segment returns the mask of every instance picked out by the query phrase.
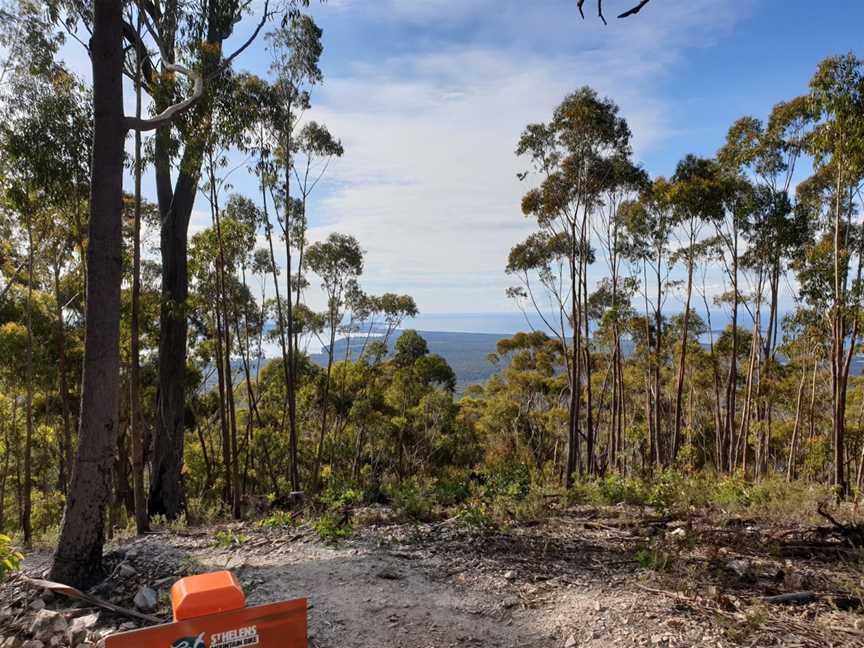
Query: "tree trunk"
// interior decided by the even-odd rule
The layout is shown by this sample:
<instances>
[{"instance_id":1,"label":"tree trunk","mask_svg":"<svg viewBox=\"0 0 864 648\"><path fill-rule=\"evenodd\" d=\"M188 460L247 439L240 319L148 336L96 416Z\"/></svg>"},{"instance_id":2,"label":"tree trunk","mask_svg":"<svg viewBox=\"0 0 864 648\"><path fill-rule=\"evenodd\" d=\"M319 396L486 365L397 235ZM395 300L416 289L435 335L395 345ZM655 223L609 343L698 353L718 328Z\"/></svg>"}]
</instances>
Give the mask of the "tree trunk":
<instances>
[{"instance_id":1,"label":"tree trunk","mask_svg":"<svg viewBox=\"0 0 864 648\"><path fill-rule=\"evenodd\" d=\"M331 317L331 325L330 342L328 350L328 362L321 406L321 420L317 450L312 476L311 489L313 493L317 492L320 484L320 471L322 462L327 422L328 403L332 369L334 355L335 335L338 323L335 317ZM402 449L401 436L401 426L400 429L400 440L399 453L401 466ZM331 304L335 301L331 299Z\"/></svg>"},{"instance_id":2,"label":"tree trunk","mask_svg":"<svg viewBox=\"0 0 864 648\"><path fill-rule=\"evenodd\" d=\"M737 233L733 238L735 248L732 252L732 276L733 294L732 317L732 341L730 355L730 364L726 387L726 413L724 421L724 433L729 447L728 466L729 473L735 470L736 464L737 445L734 441L737 383L738 329L737 325L739 297L738 292L738 272Z\"/></svg>"},{"instance_id":3,"label":"tree trunk","mask_svg":"<svg viewBox=\"0 0 864 648\"><path fill-rule=\"evenodd\" d=\"M85 588L101 580L105 509L110 499L111 466L116 438L119 394L119 340L122 236L121 231L122 185L125 131L123 121L123 90L122 3L116 0L95 0L91 54L93 74L94 131L89 231L85 346L78 450L57 547L53 557L49 579Z\"/></svg>"},{"instance_id":4,"label":"tree trunk","mask_svg":"<svg viewBox=\"0 0 864 648\"><path fill-rule=\"evenodd\" d=\"M217 380L218 390L218 413L220 426L222 447L222 457L224 476L224 482L222 495L223 503L226 507L232 506L232 479L233 473L231 469L231 439L228 419L226 395L227 384L230 379L230 366L226 366L226 355L223 351L222 330L221 316L218 295L214 307L213 318L215 329Z\"/></svg>"},{"instance_id":5,"label":"tree trunk","mask_svg":"<svg viewBox=\"0 0 864 648\"><path fill-rule=\"evenodd\" d=\"M268 247L275 292L280 346L283 362L283 374L285 382L286 393L284 405L286 409L290 408L288 387L292 380L291 360L289 354L289 348L286 338L286 324L282 306L283 302L281 297L272 233L272 226L269 219L269 213L267 204L267 194L262 176L261 186L264 214L265 232L268 243ZM296 472L296 436L292 437L289 430L289 439L292 455L289 469L292 485L292 490L299 490L299 476ZM281 426L284 434L284 415ZM287 297L290 302L291 298L290 292Z\"/></svg>"},{"instance_id":6,"label":"tree trunk","mask_svg":"<svg viewBox=\"0 0 864 648\"><path fill-rule=\"evenodd\" d=\"M137 533L142 534L149 530L149 522L144 487L144 459L143 432L141 416L140 339L140 296L141 286L140 267L141 263L140 240L141 218L141 188L142 170L141 152L142 140L141 131L135 131L135 152L134 165L135 185L133 239L133 276L131 300L130 333L130 429L132 453L133 491L134 509ZM142 106L141 87L141 62L143 54L139 47L136 53L136 117L140 119ZM138 22L138 33L140 39L142 17L139 9Z\"/></svg>"},{"instance_id":7,"label":"tree trunk","mask_svg":"<svg viewBox=\"0 0 864 648\"><path fill-rule=\"evenodd\" d=\"M655 391L654 406L654 455L653 460L658 468L661 464L661 396L662 392L661 385L661 363L663 327L661 310L662 298L662 280L661 273L662 257L659 253L657 259L656 274L657 290L655 310L654 314L655 320L655 343L653 368L654 372L654 387Z\"/></svg>"},{"instance_id":8,"label":"tree trunk","mask_svg":"<svg viewBox=\"0 0 864 648\"><path fill-rule=\"evenodd\" d=\"M787 466L787 482L790 482L797 477L795 468L797 456L797 448L800 434L802 406L807 373L806 366L802 361L802 369L801 378L797 394L795 419L790 444Z\"/></svg>"},{"instance_id":9,"label":"tree trunk","mask_svg":"<svg viewBox=\"0 0 864 648\"><path fill-rule=\"evenodd\" d=\"M32 213L27 218L28 256L27 326L26 377L26 425L24 459L23 505L22 514L22 528L25 546L29 548L32 543L31 511L32 503L32 459L33 423L33 305L34 257L32 223Z\"/></svg>"},{"instance_id":10,"label":"tree trunk","mask_svg":"<svg viewBox=\"0 0 864 648\"><path fill-rule=\"evenodd\" d=\"M289 380L287 386L290 453L290 471L292 490L299 491L298 454L298 440L296 416L296 384L298 372L299 353L296 347L297 337L294 325L294 310L292 302L292 267L291 234L292 208L290 188L291 161L292 107L289 100L287 113L288 119L285 140L285 192L284 235L286 255L286 297L289 370ZM312 476L313 490L317 489L319 477L317 473ZM319 452L316 463L320 469L320 454L321 446L319 446ZM300 283L298 274L297 282L299 299ZM332 347L329 360L332 364ZM329 367L328 369L328 388L329 386ZM324 406L326 418L326 402ZM321 443L323 444L323 430Z\"/></svg>"},{"instance_id":11,"label":"tree trunk","mask_svg":"<svg viewBox=\"0 0 864 648\"><path fill-rule=\"evenodd\" d=\"M670 458L670 464L675 463L680 444L680 434L682 414L682 406L683 390L686 368L686 360L691 298L692 294L693 272L694 261L691 257L688 261L688 273L685 306L683 318L678 373L677 373L674 428ZM696 243L691 239L691 247L690 254L693 254L692 246Z\"/></svg>"},{"instance_id":12,"label":"tree trunk","mask_svg":"<svg viewBox=\"0 0 864 648\"><path fill-rule=\"evenodd\" d=\"M58 385L61 404L61 416L63 429L62 444L62 452L60 460L60 476L59 480L61 492L66 493L71 476L72 468L72 446L71 413L69 403L65 329L62 299L60 289L60 268L59 261L55 261L54 268L55 315L57 322Z\"/></svg>"},{"instance_id":13,"label":"tree trunk","mask_svg":"<svg viewBox=\"0 0 864 648\"><path fill-rule=\"evenodd\" d=\"M595 433L593 421L592 382L592 365L590 347L590 324L587 285L587 256L582 262L581 280L582 284L584 319L583 323L584 331L585 370L586 380L586 457L588 474L592 476L596 475L596 466ZM583 240L583 246L587 248L587 240ZM583 223L583 238L586 227Z\"/></svg>"}]
</instances>

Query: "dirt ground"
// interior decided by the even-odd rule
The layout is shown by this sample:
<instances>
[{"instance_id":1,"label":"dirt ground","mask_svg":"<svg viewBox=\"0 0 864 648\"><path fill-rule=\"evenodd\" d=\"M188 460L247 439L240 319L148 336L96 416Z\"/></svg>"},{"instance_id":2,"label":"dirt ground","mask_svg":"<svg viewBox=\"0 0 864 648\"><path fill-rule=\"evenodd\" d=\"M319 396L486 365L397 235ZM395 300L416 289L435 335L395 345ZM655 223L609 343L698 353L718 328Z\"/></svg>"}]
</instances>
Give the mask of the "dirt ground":
<instances>
[{"instance_id":1,"label":"dirt ground","mask_svg":"<svg viewBox=\"0 0 864 648\"><path fill-rule=\"evenodd\" d=\"M860 574L847 560L837 561L843 546L823 536L817 547L811 529L785 530L779 545L770 541L779 531L741 521L714 523L709 517L677 521L625 509L571 508L545 520L494 532L461 529L456 519L432 524L377 524L358 528L353 536L335 546L324 545L309 528L263 529L250 523L220 528L236 540L231 547L215 540L215 528L159 532L115 544L107 558L115 573L92 593L129 608L142 585L159 593L155 616L170 618L167 591L178 576L210 570L231 568L243 584L250 605L305 596L309 601L309 645L318 648L437 648L465 646L561 648L623 646L864 646L864 619L851 588L862 585ZM20 643L0 645L39 648L23 643L37 598L69 619L96 611L34 589L18 577L6 585L0 608L0 635L17 637ZM87 639L95 644L101 636L142 623L102 610ZM24 571L33 578L42 576L49 554L30 554ZM764 597L805 591L805 605L775 605ZM811 547L807 557L784 558L785 548ZM58 636L46 645L70 645Z\"/></svg>"}]
</instances>

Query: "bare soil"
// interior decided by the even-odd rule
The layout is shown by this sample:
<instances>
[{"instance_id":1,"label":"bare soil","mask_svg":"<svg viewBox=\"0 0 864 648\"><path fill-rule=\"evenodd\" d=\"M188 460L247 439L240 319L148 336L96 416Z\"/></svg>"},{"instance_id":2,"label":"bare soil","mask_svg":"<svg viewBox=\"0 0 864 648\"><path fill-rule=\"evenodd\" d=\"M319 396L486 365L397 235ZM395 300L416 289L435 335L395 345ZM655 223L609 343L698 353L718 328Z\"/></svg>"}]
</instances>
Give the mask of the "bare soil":
<instances>
[{"instance_id":1,"label":"bare soil","mask_svg":"<svg viewBox=\"0 0 864 648\"><path fill-rule=\"evenodd\" d=\"M216 527L166 531L115 543L107 557L114 574L94 590L94 594L131 608L135 594L145 584L159 592L158 617L169 619L167 591L176 578L201 571L231 568L242 582L250 605L300 597L309 598L309 645L318 648L437 648L466 646L559 648L625 646L864 646L864 623L860 595L864 588L856 551L830 530L804 526L781 529L757 521L725 519L710 511L679 520L625 507L576 507L559 510L551 517L495 531L463 530L456 519L430 524L369 524L335 546L323 544L310 528L264 529L250 523L222 526L236 540L231 547L215 541ZM36 598L70 619L95 611L61 597L46 595L16 576L0 591L0 635L25 640ZM89 640L142 622L102 610ZM25 574L41 578L49 556L38 552L27 557ZM777 605L766 596L806 592L797 604ZM371 519L385 518L378 510Z\"/></svg>"}]
</instances>

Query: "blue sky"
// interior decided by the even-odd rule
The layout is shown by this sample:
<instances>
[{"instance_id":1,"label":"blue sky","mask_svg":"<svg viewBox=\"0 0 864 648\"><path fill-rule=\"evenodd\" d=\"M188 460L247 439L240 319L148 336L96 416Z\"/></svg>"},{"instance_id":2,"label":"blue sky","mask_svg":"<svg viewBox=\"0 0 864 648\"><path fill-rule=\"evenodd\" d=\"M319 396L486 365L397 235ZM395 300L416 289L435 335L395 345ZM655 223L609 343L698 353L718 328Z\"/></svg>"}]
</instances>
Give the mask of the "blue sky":
<instances>
[{"instance_id":1,"label":"blue sky","mask_svg":"<svg viewBox=\"0 0 864 648\"><path fill-rule=\"evenodd\" d=\"M508 250L532 230L518 206L526 185L515 178L524 165L512 154L521 130L529 122L546 120L565 94L587 83L617 102L634 133L635 156L652 175L670 174L679 158L688 153L712 155L721 144L729 125L741 115L766 116L774 103L803 93L818 61L828 55L861 50L864 3L859 0L655 0L637 16L603 25L589 10L587 21L579 19L575 0L329 0L310 9L324 31L323 86L313 91L313 109L307 116L326 123L345 145L345 157L333 165L310 206L311 238L318 239L335 230L356 235L368 255L363 285L371 292L394 291L412 293L424 313L513 311L503 292L512 282L504 273ZM237 66L266 76L270 58L262 40L240 58ZM201 229L210 222L205 203L199 200L191 227ZM255 196L254 184L241 173L234 179L235 189ZM605 0L609 17L633 0ZM246 38L252 23L244 20L234 40ZM603 275L606 264L599 259L592 272L595 280ZM722 276L713 274L711 290L722 292ZM70 56L82 72L87 66L79 53ZM313 289L308 298L315 307L324 304Z\"/></svg>"}]
</instances>

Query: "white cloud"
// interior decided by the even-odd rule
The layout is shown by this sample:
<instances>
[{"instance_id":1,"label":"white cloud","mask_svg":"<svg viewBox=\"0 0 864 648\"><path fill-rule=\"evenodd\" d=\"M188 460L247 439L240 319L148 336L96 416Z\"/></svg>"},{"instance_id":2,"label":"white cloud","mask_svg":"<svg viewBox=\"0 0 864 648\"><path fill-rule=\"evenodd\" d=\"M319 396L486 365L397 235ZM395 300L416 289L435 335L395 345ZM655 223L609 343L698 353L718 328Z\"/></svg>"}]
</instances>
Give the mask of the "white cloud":
<instances>
[{"instance_id":1,"label":"white cloud","mask_svg":"<svg viewBox=\"0 0 864 648\"><path fill-rule=\"evenodd\" d=\"M637 157L674 132L668 105L655 86L682 56L682 49L728 27L734 12L718 0L666 3L654 11L664 13L663 19L641 20L605 32L601 25L567 24L571 45L552 57L524 47L483 45L447 46L354 65L349 75L329 79L316 96L315 118L324 122L344 141L346 154L332 169L327 194L312 213L314 240L334 230L355 234L368 253L365 282L372 291L378 286L411 293L426 312L493 311L508 309L503 290L511 283L503 272L509 249L532 229L518 208L526 186L515 178L524 165L514 156L515 143L527 122L546 120L566 93L586 84L613 98L630 124ZM391 20L411 20L449 10L482 12L483 2L390 0ZM523 3L524 22L530 24L540 14L549 21L551 3L540 3L537 12ZM561 25L547 22L553 40L560 37ZM539 31L529 36L539 46L547 35ZM505 23L526 38L522 24ZM586 46L572 45L573 39L587 37ZM513 14L512 2L503 13Z\"/></svg>"}]
</instances>

